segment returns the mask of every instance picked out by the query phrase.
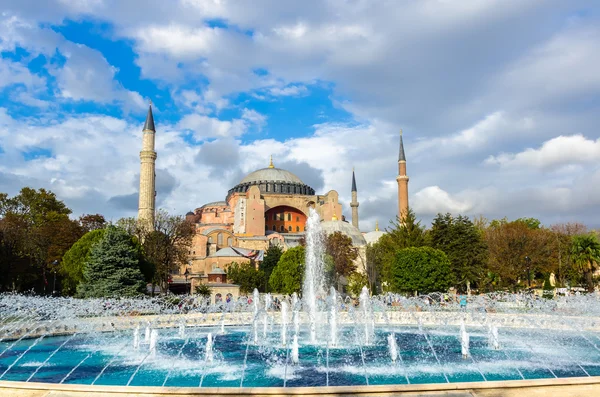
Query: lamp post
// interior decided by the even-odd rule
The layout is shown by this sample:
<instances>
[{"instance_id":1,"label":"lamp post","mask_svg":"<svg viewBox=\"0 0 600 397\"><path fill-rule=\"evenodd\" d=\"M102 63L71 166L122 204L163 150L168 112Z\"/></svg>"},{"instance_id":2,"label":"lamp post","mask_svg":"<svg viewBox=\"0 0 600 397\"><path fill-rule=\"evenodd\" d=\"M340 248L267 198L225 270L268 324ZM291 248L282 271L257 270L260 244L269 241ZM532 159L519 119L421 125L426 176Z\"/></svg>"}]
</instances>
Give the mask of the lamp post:
<instances>
[{"instance_id":1,"label":"lamp post","mask_svg":"<svg viewBox=\"0 0 600 397\"><path fill-rule=\"evenodd\" d=\"M188 278L190 273L188 268L187 267L184 273L186 287L186 291L189 295L191 293L189 288L188 285Z\"/></svg>"},{"instance_id":2,"label":"lamp post","mask_svg":"<svg viewBox=\"0 0 600 397\"><path fill-rule=\"evenodd\" d=\"M54 260L52 264L53 264L53 285L52 296L55 296L56 290L56 268L58 264L58 260Z\"/></svg>"},{"instance_id":3,"label":"lamp post","mask_svg":"<svg viewBox=\"0 0 600 397\"><path fill-rule=\"evenodd\" d=\"M530 266L531 260L532 259L527 256L525 258L526 263L526 267L528 279L528 287L531 287L531 271Z\"/></svg>"}]
</instances>

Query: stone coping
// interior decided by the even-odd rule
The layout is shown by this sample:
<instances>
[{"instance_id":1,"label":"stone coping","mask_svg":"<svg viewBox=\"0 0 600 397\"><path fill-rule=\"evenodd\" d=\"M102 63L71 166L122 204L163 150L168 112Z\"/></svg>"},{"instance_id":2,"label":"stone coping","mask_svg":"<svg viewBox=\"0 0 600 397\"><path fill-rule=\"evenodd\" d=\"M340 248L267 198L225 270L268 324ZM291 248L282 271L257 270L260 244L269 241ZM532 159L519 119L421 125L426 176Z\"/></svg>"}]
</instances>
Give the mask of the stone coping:
<instances>
[{"instance_id":1,"label":"stone coping","mask_svg":"<svg viewBox=\"0 0 600 397\"><path fill-rule=\"evenodd\" d=\"M298 395L307 396L343 396L347 395L370 396L390 396L394 395L429 396L439 395L450 396L520 396L538 395L553 396L600 396L600 377L596 377L580 377L525 380L451 383L437 384L415 384L364 386L295 387L284 388L278 387L235 388L225 387L190 388L134 386L99 386L26 382L0 381L0 394L12 396L95 396L116 394L126 396L208 396L221 395L260 396Z\"/></svg>"},{"instance_id":2,"label":"stone coping","mask_svg":"<svg viewBox=\"0 0 600 397\"><path fill-rule=\"evenodd\" d=\"M0 341L36 338L43 335L50 336L63 336L75 333L108 332L134 329L139 326L143 330L148 323L154 329L174 328L183 323L190 328L200 327L237 326L250 326L253 321L253 312L236 312L232 313L185 313L154 315L137 315L113 317L90 317L41 321L27 327L19 327L0 334ZM600 332L600 322L592 317L543 314L483 313L439 312L407 312L396 311L387 313L387 318L380 312L374 314L374 323L379 326L397 326L401 325L414 326L420 324L424 326L459 326L463 320L468 327L485 327L488 320L499 327L531 329L544 329L563 330L575 332ZM354 319L346 312L339 312L338 317L339 325L354 324ZM272 312L273 323L281 324L280 312ZM308 321L306 313L300 312L300 322L304 324ZM356 313L359 323L362 319L361 313ZM291 324L291 313L288 313L288 324ZM262 324L263 318L259 317L258 323ZM325 316L327 311L319 314Z\"/></svg>"}]
</instances>

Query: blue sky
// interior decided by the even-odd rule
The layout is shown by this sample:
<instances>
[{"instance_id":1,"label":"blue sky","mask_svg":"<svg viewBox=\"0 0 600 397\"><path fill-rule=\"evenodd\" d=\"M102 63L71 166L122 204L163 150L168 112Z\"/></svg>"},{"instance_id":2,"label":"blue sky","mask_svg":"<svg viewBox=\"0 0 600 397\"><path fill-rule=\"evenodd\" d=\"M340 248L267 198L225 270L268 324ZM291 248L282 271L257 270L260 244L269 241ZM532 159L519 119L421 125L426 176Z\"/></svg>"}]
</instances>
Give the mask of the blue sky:
<instances>
[{"instance_id":1,"label":"blue sky","mask_svg":"<svg viewBox=\"0 0 600 397\"><path fill-rule=\"evenodd\" d=\"M398 130L403 129L408 162L410 205L427 224L438 211L490 218L533 216L548 224L577 221L600 227L600 131L600 25L598 4L592 1L486 1L468 0L372 1L310 0L305 2L188 0L167 1L55 0L42 2L5 0L0 8L0 191L14 194L24 186L49 188L78 213L102 213L112 219L136 214L141 129L149 101L153 100L157 130L157 177L159 205L171 212L182 214L207 202L219 200L247 173L267 165L272 154L276 165L293 171L321 194L335 188L349 216L351 169L356 167L362 230L369 230L395 216Z\"/></svg>"}]
</instances>

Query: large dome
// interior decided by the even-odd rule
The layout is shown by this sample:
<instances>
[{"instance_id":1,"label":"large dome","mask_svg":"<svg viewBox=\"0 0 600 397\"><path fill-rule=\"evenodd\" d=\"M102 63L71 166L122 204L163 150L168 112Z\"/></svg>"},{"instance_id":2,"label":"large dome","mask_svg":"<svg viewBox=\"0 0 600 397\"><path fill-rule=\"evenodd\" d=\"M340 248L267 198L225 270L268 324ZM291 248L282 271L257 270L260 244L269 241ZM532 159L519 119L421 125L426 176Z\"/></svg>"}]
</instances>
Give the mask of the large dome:
<instances>
[{"instance_id":1,"label":"large dome","mask_svg":"<svg viewBox=\"0 0 600 397\"><path fill-rule=\"evenodd\" d=\"M303 184L302 180L298 177L289 171L277 168L264 168L252 172L243 178L240 184L252 183L261 181L284 182L300 184Z\"/></svg>"},{"instance_id":2,"label":"large dome","mask_svg":"<svg viewBox=\"0 0 600 397\"><path fill-rule=\"evenodd\" d=\"M283 194L306 195L314 195L315 191L309 186L303 183L301 179L294 174L286 170L275 168L272 164L267 168L259 169L245 176L236 186L228 191L227 201L232 193L246 193L250 187L257 186L262 194Z\"/></svg>"}]
</instances>

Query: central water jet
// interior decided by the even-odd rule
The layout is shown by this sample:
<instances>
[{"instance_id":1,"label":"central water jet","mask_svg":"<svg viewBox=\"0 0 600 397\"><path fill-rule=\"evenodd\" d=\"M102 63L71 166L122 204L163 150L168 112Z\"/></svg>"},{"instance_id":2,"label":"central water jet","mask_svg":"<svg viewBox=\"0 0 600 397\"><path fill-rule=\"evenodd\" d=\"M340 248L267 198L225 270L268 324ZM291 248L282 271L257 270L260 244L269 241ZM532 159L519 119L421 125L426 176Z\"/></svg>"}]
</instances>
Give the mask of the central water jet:
<instances>
[{"instance_id":1,"label":"central water jet","mask_svg":"<svg viewBox=\"0 0 600 397\"><path fill-rule=\"evenodd\" d=\"M323 282L324 278L323 269L323 250L322 232L319 215L314 208L310 208L306 226L306 241L305 274L303 286L303 297L308 317L310 333L310 343L316 343L317 323L317 300L323 298L324 292Z\"/></svg>"}]
</instances>

